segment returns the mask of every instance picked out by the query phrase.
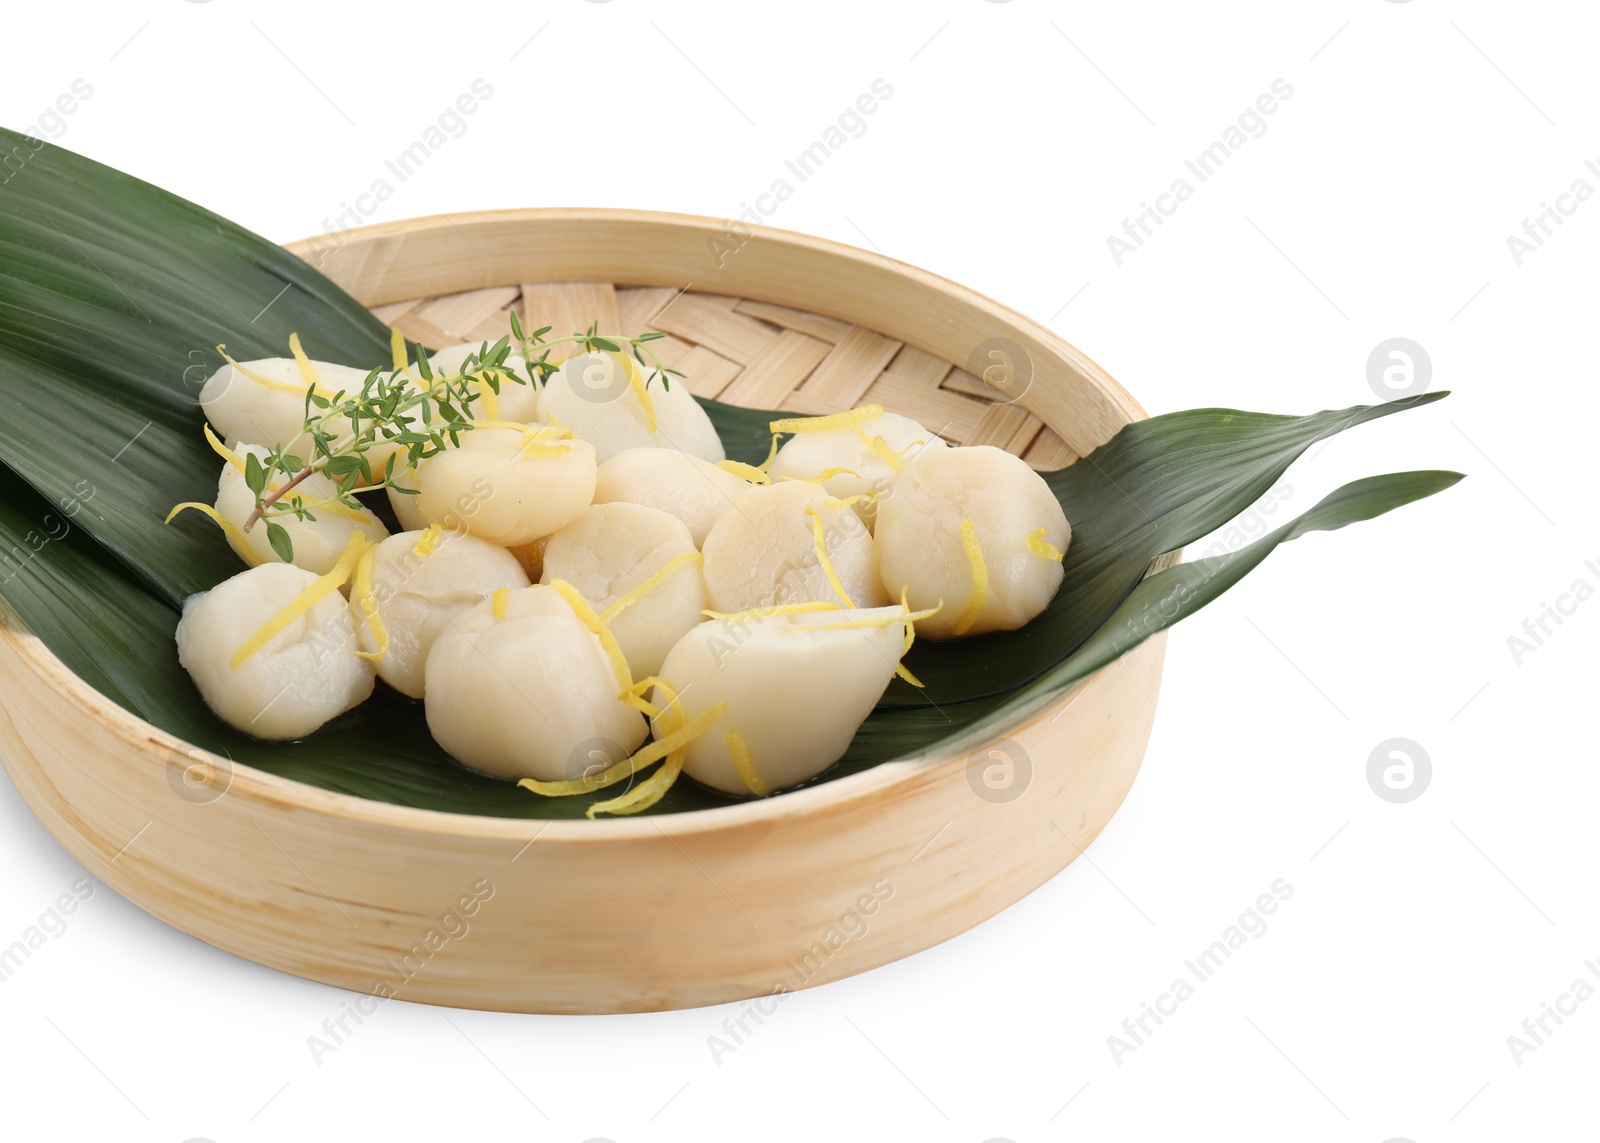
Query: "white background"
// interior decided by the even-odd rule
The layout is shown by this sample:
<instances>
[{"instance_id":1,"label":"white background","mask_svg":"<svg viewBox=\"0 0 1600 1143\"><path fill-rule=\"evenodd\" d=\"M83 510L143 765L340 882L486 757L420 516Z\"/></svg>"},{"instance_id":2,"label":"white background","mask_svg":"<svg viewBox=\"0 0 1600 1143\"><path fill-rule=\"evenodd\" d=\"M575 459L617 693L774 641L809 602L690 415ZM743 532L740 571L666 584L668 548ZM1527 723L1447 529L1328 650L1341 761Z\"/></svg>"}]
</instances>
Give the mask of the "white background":
<instances>
[{"instance_id":1,"label":"white background","mask_svg":"<svg viewBox=\"0 0 1600 1143\"><path fill-rule=\"evenodd\" d=\"M1352 431L1291 470L1285 510L1301 511L1345 479L1414 467L1468 471L1457 489L1373 523L1288 545L1232 594L1173 633L1155 735L1131 797L1083 861L975 932L906 961L796 997L720 1065L706 1045L734 1008L612 1018L529 1018L390 1004L318 1066L306 1043L348 995L253 966L164 927L103 887L0 991L2 1113L30 1135L154 1140L831 1138L1006 1139L1470 1140L1592 1137L1600 998L1585 1003L1519 1064L1506 1040L1600 958L1593 699L1600 602L1587 601L1519 665L1506 640L1581 578L1600 588L1600 534L1592 505L1598 204L1585 203L1519 267L1505 241L1600 158L1592 6L1428 0L1119 5L811 0L804 6L550 2L419 6L137 1L7 7L0 121L25 130L78 77L93 85L59 141L286 241L322 231L478 76L495 89L459 136L367 220L502 206L611 205L736 215L880 76L894 95L769 221L882 251L968 284L1048 323L1115 374L1154 413L1207 404L1295 413L1372 401L1365 361L1381 340L1403 335L1424 345L1447 402ZM9 944L82 874L6 786L0 796L0 944ZM1279 877L1294 889L1269 926L1120 1064L1106 1042ZM1118 267L1105 242L1281 76L1294 91L1254 138ZM1407 805L1380 800L1365 778L1373 747L1399 735L1432 758L1432 784Z\"/></svg>"}]
</instances>

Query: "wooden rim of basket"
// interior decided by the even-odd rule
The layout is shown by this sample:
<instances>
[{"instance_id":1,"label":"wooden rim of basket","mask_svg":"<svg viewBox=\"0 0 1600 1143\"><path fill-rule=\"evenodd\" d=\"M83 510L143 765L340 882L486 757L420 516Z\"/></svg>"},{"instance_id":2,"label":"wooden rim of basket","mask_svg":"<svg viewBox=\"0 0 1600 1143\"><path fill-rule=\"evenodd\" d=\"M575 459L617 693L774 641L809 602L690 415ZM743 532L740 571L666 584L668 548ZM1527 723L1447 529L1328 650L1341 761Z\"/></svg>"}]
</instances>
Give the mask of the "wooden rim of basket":
<instances>
[{"instance_id":1,"label":"wooden rim of basket","mask_svg":"<svg viewBox=\"0 0 1600 1143\"><path fill-rule=\"evenodd\" d=\"M125 710L71 671L0 600L0 635L88 716L110 726L140 761L155 752L169 765L174 754L214 759L231 778L226 792L265 805L295 809L425 834L525 841L547 836L553 841L602 843L660 834L679 837L735 829L761 819L810 817L881 795L944 767L963 765L974 747L937 760L924 757L889 761L849 775L765 799L655 816L570 820L496 817L410 807L349 795L274 775L185 742ZM1129 421L1147 418L1144 408L1097 364L1039 323L967 287L908 264L838 242L763 226L749 240L802 250L903 277L918 291L930 289L950 301L959 301L1000 326L1023 333L1101 390ZM340 234L340 253L404 239L410 242L455 232L470 240L465 228L583 223L681 229L706 240L726 232L726 224L706 217L673 213L595 208L529 208L439 215L357 228ZM388 270L361 265L353 274L330 270L328 275L368 306L425 294L374 288L376 282L392 283ZM1012 736L1051 718L1117 666L1113 663L1069 687L1042 710L1005 731ZM858 323L859 316L807 302L807 310ZM285 244L296 255L307 258L324 238ZM680 285L623 275L614 280L641 285ZM947 358L930 344L917 347Z\"/></svg>"}]
</instances>

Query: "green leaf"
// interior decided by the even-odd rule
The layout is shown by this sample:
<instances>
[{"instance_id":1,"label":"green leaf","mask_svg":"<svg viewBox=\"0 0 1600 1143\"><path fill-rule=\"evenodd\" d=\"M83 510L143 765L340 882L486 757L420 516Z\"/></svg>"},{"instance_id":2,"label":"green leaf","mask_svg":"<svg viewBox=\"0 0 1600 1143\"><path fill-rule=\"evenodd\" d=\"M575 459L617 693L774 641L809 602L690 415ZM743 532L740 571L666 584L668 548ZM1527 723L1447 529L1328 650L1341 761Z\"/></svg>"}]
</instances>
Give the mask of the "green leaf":
<instances>
[{"instance_id":1,"label":"green leaf","mask_svg":"<svg viewBox=\"0 0 1600 1143\"><path fill-rule=\"evenodd\" d=\"M964 703L941 711L931 708L880 709L867 721L843 759L813 782L831 780L879 764L888 750L901 749L901 756L949 757L976 747L1039 713L1069 686L1093 674L1160 631L1166 630L1219 597L1282 544L1313 531L1332 531L1377 516L1450 487L1463 478L1459 473L1439 471L1416 471L1367 478L1342 486L1301 516L1238 551L1179 565L1144 579L1085 643L1044 675L1017 691Z\"/></svg>"},{"instance_id":2,"label":"green leaf","mask_svg":"<svg viewBox=\"0 0 1600 1143\"><path fill-rule=\"evenodd\" d=\"M285 562L293 562L293 542L286 529L274 522L268 521L265 524L270 545L278 556Z\"/></svg>"},{"instance_id":3,"label":"green leaf","mask_svg":"<svg viewBox=\"0 0 1600 1143\"><path fill-rule=\"evenodd\" d=\"M260 499L266 484L267 474L257 455L252 452L245 455L245 476L247 487Z\"/></svg>"},{"instance_id":4,"label":"green leaf","mask_svg":"<svg viewBox=\"0 0 1600 1143\"><path fill-rule=\"evenodd\" d=\"M237 571L237 560L211 529L192 522L163 527L166 510L179 501L214 501L220 463L200 435L199 388L222 363L214 347L224 342L237 360L287 355L287 336L297 330L310 357L366 368L389 360L387 328L309 264L228 220L141 181L46 143L4 186L0 208L0 424L23 424L43 395L72 416L51 416L26 433L0 432L0 460L53 502L68 496L87 478L99 492L84 511L83 527L173 604ZM0 152L23 145L23 135L0 128Z\"/></svg>"},{"instance_id":5,"label":"green leaf","mask_svg":"<svg viewBox=\"0 0 1600 1143\"><path fill-rule=\"evenodd\" d=\"M1072 528L1061 588L1044 613L1018 632L998 633L961 641L962 654L951 654L949 646L919 640L905 662L926 687L922 692L897 679L884 705L942 705L1010 690L1040 675L1082 643L1141 580L1150 562L1222 527L1262 497L1309 446L1359 424L1431 403L1447 395L1438 391L1388 403L1294 417L1214 409L1189 410L1130 424L1087 459L1044 477L1063 506Z\"/></svg>"},{"instance_id":6,"label":"green leaf","mask_svg":"<svg viewBox=\"0 0 1600 1143\"><path fill-rule=\"evenodd\" d=\"M359 455L343 454L330 458L323 466L324 472L331 476L338 476L361 471L363 460Z\"/></svg>"}]
</instances>

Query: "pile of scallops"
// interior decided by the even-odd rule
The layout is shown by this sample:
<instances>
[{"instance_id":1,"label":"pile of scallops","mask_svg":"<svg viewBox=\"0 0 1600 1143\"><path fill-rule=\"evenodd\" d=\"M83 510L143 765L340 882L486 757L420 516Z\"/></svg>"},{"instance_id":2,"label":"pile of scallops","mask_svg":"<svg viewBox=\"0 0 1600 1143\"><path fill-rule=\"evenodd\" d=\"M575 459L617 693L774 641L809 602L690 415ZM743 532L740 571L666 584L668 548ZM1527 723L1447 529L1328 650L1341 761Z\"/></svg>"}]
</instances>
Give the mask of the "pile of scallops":
<instances>
[{"instance_id":1,"label":"pile of scallops","mask_svg":"<svg viewBox=\"0 0 1600 1143\"><path fill-rule=\"evenodd\" d=\"M391 450L401 463L386 497L402 531L392 533L370 508L341 504L332 480L314 474L295 488L310 517L275 516L292 540L293 562L284 562L268 540L245 476L248 459L303 438L307 391L359 394L366 372L297 356L223 365L200 394L212 445L223 459L215 505L193 504L216 522L248 569L187 601L177 632L178 654L210 708L229 725L261 739L299 740L368 699L378 681L423 704L432 737L464 767L514 780L543 796L566 796L624 783L625 791L589 811L633 813L655 802L681 773L726 795L765 795L809 780L839 759L896 674L920 686L900 662L916 635L943 640L1019 628L1043 611L1060 586L1070 524L1046 483L1022 460L994 446L952 447L918 422L871 405L839 414L772 421L773 450L761 467L728 460L713 424L680 379L648 381L630 354L590 351L568 359L541 384L503 375L469 406L475 424L452 446L407 468L404 446L378 441L367 455L377 473ZM433 375L472 366L485 349L475 344L438 350L428 361Z\"/></svg>"}]
</instances>

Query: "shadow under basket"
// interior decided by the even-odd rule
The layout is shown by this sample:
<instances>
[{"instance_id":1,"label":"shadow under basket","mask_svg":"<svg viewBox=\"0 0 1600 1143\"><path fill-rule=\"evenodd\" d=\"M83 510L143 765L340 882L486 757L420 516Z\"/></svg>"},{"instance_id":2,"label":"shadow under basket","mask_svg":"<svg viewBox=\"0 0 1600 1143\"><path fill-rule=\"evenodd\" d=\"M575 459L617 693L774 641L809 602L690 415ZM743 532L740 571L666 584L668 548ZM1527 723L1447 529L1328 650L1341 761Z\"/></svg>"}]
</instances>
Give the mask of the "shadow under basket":
<instances>
[{"instance_id":1,"label":"shadow under basket","mask_svg":"<svg viewBox=\"0 0 1600 1143\"><path fill-rule=\"evenodd\" d=\"M68 671L32 634L0 620L0 754L18 790L50 831L98 879L160 919L217 947L279 970L360 992L465 1008L550 1013L630 1012L708 1005L824 983L891 962L957 935L1015 902L1063 869L1096 837L1126 796L1148 743L1166 642L1158 636L1074 687L998 741L954 756L898 761L770 799L657 817L544 822L456 815L365 801L233 765L224 797L175 798L174 776L208 756L124 711ZM490 212L385 224L291 247L410 339L431 346L501 337L515 311L527 328L666 334L651 345L696 394L746 406L820 415L871 402L915 418L953 443L999 445L1045 470L1073 463L1144 412L1101 368L1038 324L952 282L870 252L765 228L739 236L714 219L628 211L555 209ZM1030 381L1013 392L983 380L993 362L1012 372L1019 351ZM1007 769L1019 748L1031 762L1031 775Z\"/></svg>"}]
</instances>

